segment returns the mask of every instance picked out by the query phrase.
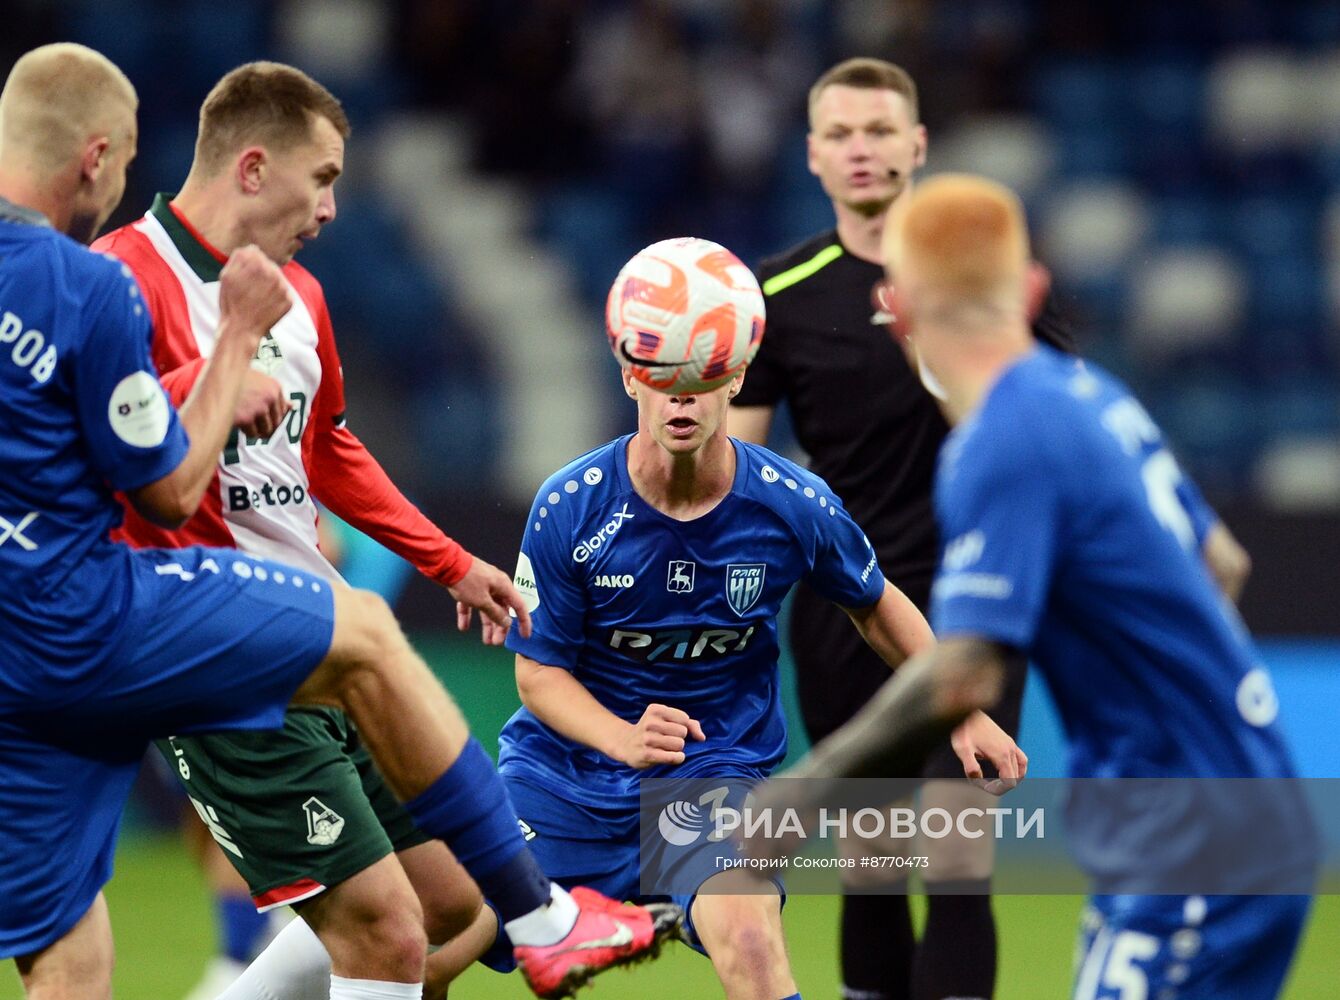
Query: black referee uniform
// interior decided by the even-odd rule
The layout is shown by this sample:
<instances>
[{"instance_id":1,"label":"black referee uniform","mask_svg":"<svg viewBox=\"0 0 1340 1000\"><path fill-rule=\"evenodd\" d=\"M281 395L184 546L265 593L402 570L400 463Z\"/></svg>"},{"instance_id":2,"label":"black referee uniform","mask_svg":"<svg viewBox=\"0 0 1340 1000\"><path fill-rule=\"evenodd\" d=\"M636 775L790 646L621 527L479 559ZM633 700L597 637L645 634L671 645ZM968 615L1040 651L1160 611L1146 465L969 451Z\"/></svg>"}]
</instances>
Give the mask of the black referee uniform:
<instances>
[{"instance_id":1,"label":"black referee uniform","mask_svg":"<svg viewBox=\"0 0 1340 1000\"><path fill-rule=\"evenodd\" d=\"M758 271L768 306L766 335L734 404L742 406L789 404L798 440L810 457L812 469L832 487L873 544L885 576L925 613L939 554L931 488L938 451L949 430L943 415L883 323L873 321L872 287L883 277L883 268L848 253L833 229L763 263ZM801 711L809 737L817 742L847 721L891 675L888 666L866 645L843 612L801 584L794 595L790 639L797 672ZM1022 669L1011 678L1001 704L989 715L1013 736L1017 735L1024 677ZM1073 352L1073 340L1050 299L1033 331L1042 341ZM962 778L962 768L947 742L928 762L927 777Z\"/></svg>"}]
</instances>

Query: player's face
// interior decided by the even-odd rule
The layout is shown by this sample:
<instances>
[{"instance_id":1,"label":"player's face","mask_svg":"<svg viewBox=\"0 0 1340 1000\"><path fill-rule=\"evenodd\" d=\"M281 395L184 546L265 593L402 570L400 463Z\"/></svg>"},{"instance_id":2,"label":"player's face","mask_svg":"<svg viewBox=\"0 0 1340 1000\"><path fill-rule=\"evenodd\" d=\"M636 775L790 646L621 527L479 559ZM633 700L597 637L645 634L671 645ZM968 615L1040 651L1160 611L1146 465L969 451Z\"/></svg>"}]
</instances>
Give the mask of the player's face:
<instances>
[{"instance_id":1,"label":"player's face","mask_svg":"<svg viewBox=\"0 0 1340 1000\"><path fill-rule=\"evenodd\" d=\"M637 381L625 369L623 376L626 392L638 402L639 430L650 435L653 441L673 456L696 454L718 431L723 433L729 401L738 391L744 376L738 376L727 384L709 392L694 394L670 394L656 391Z\"/></svg>"},{"instance_id":2,"label":"player's face","mask_svg":"<svg viewBox=\"0 0 1340 1000\"><path fill-rule=\"evenodd\" d=\"M906 99L895 91L832 85L824 88L813 110L811 131L807 141L809 169L818 177L826 193L838 204L869 217L884 211L907 186L915 170L925 162L926 134L924 126L913 122Z\"/></svg>"},{"instance_id":3,"label":"player's face","mask_svg":"<svg viewBox=\"0 0 1340 1000\"><path fill-rule=\"evenodd\" d=\"M287 263L302 247L305 241L316 238L323 226L335 219L336 209L333 187L344 166L344 140L331 122L323 117L315 117L309 141L271 155L249 233L250 239L278 264Z\"/></svg>"}]
</instances>

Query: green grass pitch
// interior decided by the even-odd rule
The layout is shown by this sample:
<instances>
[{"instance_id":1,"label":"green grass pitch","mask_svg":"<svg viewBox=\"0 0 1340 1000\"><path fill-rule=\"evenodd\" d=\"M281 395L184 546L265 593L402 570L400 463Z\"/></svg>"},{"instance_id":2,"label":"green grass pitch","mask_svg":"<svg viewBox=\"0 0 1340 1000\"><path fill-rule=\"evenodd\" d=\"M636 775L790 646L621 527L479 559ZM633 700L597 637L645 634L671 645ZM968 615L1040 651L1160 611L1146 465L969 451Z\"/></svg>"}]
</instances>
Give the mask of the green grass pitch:
<instances>
[{"instance_id":1,"label":"green grass pitch","mask_svg":"<svg viewBox=\"0 0 1340 1000\"><path fill-rule=\"evenodd\" d=\"M108 894L118 953L114 990L117 1000L178 1000L194 982L213 950L212 930L201 878L174 837L131 835L124 839ZM1081 899L1070 896L1005 896L995 898L1001 953L997 1000L1048 1000L1068 997L1075 932ZM508 655L449 640L419 643L488 746L516 703ZM789 900L784 917L788 944L800 990L810 1000L830 1000L838 995L836 898L797 895ZM673 1000L722 996L708 961L681 945L672 945L658 963L608 974L581 996L614 1000ZM1335 995L1340 978L1340 895L1319 896L1285 994L1286 1000L1314 1000ZM508 1000L530 996L519 979L476 967L454 986L451 996L468 1000ZM0 1000L19 1000L22 994L11 962L0 963Z\"/></svg>"}]
</instances>

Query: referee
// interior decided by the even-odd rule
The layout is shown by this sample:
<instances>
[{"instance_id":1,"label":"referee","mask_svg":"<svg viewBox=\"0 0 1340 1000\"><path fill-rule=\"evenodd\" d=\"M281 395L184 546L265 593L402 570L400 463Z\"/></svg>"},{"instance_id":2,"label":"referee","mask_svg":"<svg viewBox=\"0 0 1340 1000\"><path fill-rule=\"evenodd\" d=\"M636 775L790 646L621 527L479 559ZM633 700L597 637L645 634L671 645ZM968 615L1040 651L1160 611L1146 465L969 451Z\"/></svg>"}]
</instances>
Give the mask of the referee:
<instances>
[{"instance_id":1,"label":"referee","mask_svg":"<svg viewBox=\"0 0 1340 1000\"><path fill-rule=\"evenodd\" d=\"M936 459L948 428L935 399L925 390L872 303L872 289L884 277L880 249L885 214L909 190L914 172L925 163L927 135L919 121L915 83L903 69L875 59L851 59L824 73L809 92L808 164L832 200L837 226L762 264L759 275L768 304L767 335L730 412L730 432L736 437L764 444L777 403L788 403L799 442L873 543L885 576L925 612L939 552L930 492ZM920 947L914 939L904 887L888 881L898 870L880 870L879 886L853 879L844 898L842 924L843 996L849 1000L892 1000L991 997L996 969L996 933L990 905L991 841L928 842L932 870L951 877L942 885L929 884L928 918ZM889 677L888 667L865 647L844 613L802 585L795 592L790 635L806 732L815 743L849 719ZM987 794L964 782L962 766L947 743L929 762L926 777L956 780L926 786L922 801L955 809ZM1012 735L1017 735L1024 671L1019 669L991 717ZM1033 332L1046 343L1073 351L1073 341L1049 301Z\"/></svg>"}]
</instances>

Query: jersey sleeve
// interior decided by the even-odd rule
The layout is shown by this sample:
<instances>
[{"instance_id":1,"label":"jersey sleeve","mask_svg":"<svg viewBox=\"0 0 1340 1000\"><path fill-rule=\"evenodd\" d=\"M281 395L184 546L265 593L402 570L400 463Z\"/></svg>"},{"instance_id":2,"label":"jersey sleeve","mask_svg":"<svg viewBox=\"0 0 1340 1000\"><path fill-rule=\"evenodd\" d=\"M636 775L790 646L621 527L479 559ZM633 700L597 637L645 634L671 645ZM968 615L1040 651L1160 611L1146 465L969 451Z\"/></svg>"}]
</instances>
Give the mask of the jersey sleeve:
<instances>
[{"instance_id":1,"label":"jersey sleeve","mask_svg":"<svg viewBox=\"0 0 1340 1000\"><path fill-rule=\"evenodd\" d=\"M113 489L123 491L147 485L172 472L184 458L190 442L160 382L150 354L151 323L138 286L127 267L109 268L85 302L85 335L73 357L73 389L91 460Z\"/></svg>"},{"instance_id":2,"label":"jersey sleeve","mask_svg":"<svg viewBox=\"0 0 1340 1000\"><path fill-rule=\"evenodd\" d=\"M514 582L524 599L532 621L532 635L528 638L523 638L515 628L508 631L506 647L539 663L571 670L576 666L584 638L587 603L586 586L572 557L572 528L570 516L564 509L551 509L547 517L541 517L542 499L551 488L547 482L540 490L532 507L518 558Z\"/></svg>"},{"instance_id":3,"label":"jersey sleeve","mask_svg":"<svg viewBox=\"0 0 1340 1000\"><path fill-rule=\"evenodd\" d=\"M343 373L329 313L318 281L292 261L285 269L286 276L307 305L317 327L317 351L322 373L304 443L304 459L315 496L336 515L414 565L423 575L445 586L455 585L470 569L474 557L433 523L401 493L380 464L346 425Z\"/></svg>"},{"instance_id":4,"label":"jersey sleeve","mask_svg":"<svg viewBox=\"0 0 1340 1000\"><path fill-rule=\"evenodd\" d=\"M1178 496L1189 517L1198 550L1203 547L1210 530L1219 520L1218 515L1206 500L1195 482L1183 473L1177 485Z\"/></svg>"},{"instance_id":5,"label":"jersey sleeve","mask_svg":"<svg viewBox=\"0 0 1340 1000\"><path fill-rule=\"evenodd\" d=\"M474 561L470 553L443 532L403 495L373 456L346 426L319 428L314 432L307 465L314 495L336 515L411 563L425 576L445 586L452 586L465 576Z\"/></svg>"},{"instance_id":6,"label":"jersey sleeve","mask_svg":"<svg viewBox=\"0 0 1340 1000\"><path fill-rule=\"evenodd\" d=\"M1031 645L1048 598L1062 523L1063 492L1059 466L1049 459L1041 442L1029 439L1018 425L1002 426L998 420L993 426L975 425L966 443L951 438L942 457L936 488L936 507L943 541L940 566L931 593L931 623L936 636L975 636L1027 650Z\"/></svg>"},{"instance_id":7,"label":"jersey sleeve","mask_svg":"<svg viewBox=\"0 0 1340 1000\"><path fill-rule=\"evenodd\" d=\"M845 608L865 608L876 604L884 592L885 582L873 547L863 532L821 480L810 476L811 483L800 491L801 500L814 491L815 497L802 507L807 513L812 543L810 564L804 578L824 598Z\"/></svg>"}]
</instances>

